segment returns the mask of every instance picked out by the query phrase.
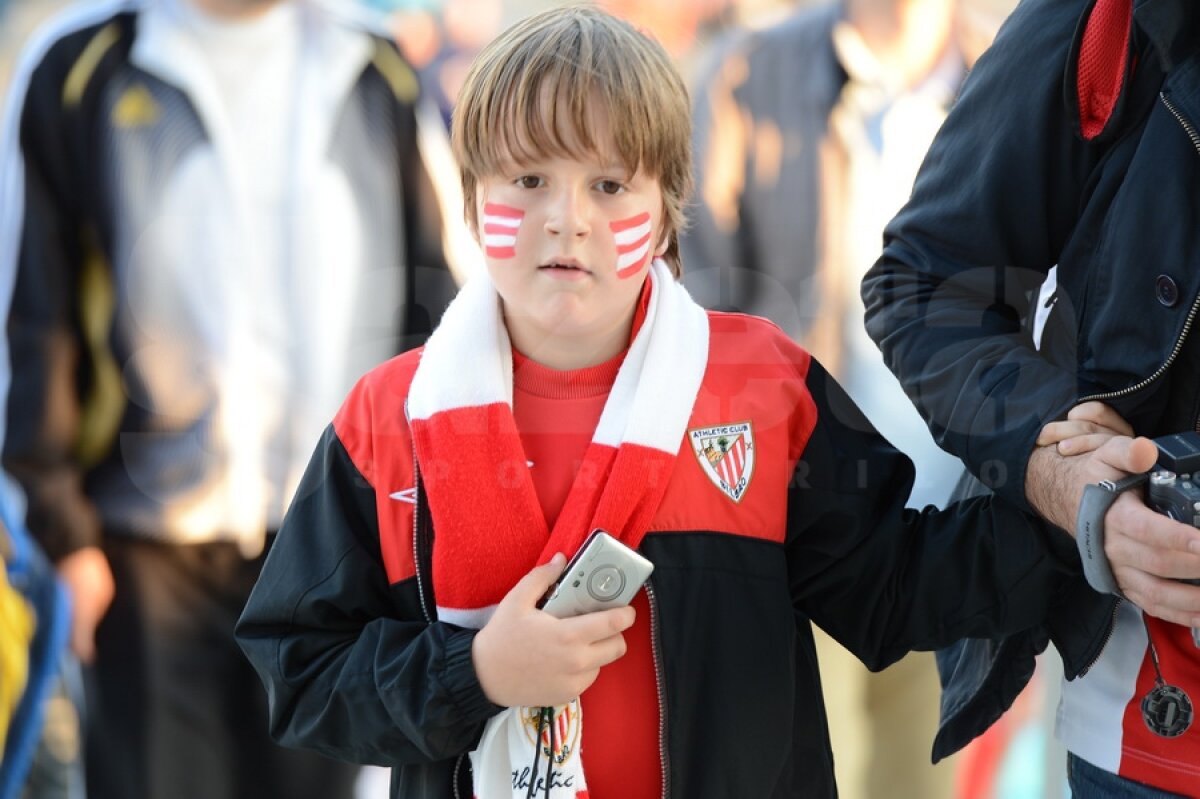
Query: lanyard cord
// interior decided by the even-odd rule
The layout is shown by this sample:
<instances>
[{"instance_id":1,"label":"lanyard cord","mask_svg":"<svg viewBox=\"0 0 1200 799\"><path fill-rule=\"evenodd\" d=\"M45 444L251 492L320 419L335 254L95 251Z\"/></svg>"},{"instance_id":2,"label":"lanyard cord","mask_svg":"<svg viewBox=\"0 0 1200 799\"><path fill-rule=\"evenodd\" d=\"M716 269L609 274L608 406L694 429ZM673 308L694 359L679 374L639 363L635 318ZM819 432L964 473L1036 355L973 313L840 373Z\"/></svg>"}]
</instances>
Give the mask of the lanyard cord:
<instances>
[{"instance_id":1,"label":"lanyard cord","mask_svg":"<svg viewBox=\"0 0 1200 799\"><path fill-rule=\"evenodd\" d=\"M538 709L538 718L537 731L535 737L535 748L534 757L530 772L526 795L526 799L533 799L538 776L538 767L542 751L542 735L548 723L550 744L547 756L547 762L543 793L545 799L549 799L551 790L551 782L553 774L554 757L557 741L553 707L543 707Z\"/></svg>"},{"instance_id":2,"label":"lanyard cord","mask_svg":"<svg viewBox=\"0 0 1200 799\"><path fill-rule=\"evenodd\" d=\"M1152 638L1149 625L1145 613L1141 613L1141 618L1146 631L1149 652L1156 677L1156 686L1160 687L1166 684L1161 671L1160 664L1156 648Z\"/></svg>"},{"instance_id":3,"label":"lanyard cord","mask_svg":"<svg viewBox=\"0 0 1200 799\"><path fill-rule=\"evenodd\" d=\"M529 776L529 783L527 787L526 799L533 799L536 782L537 770L541 754L542 746L541 740L546 720L545 713L545 708L538 708L538 720L535 737L535 743L534 756Z\"/></svg>"},{"instance_id":4,"label":"lanyard cord","mask_svg":"<svg viewBox=\"0 0 1200 799\"><path fill-rule=\"evenodd\" d=\"M556 747L556 732L557 724L554 714L553 708L545 708L550 726L550 749L547 759L547 768L544 795L545 799L550 799L551 788L551 784Z\"/></svg>"}]
</instances>

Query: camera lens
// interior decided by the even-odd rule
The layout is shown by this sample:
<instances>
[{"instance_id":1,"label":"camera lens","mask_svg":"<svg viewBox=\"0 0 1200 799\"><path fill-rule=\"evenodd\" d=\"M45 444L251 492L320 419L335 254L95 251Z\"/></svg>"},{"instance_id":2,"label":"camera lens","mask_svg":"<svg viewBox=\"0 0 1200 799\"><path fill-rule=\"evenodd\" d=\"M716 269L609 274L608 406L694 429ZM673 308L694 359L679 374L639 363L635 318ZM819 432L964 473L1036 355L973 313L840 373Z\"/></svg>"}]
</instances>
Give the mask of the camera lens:
<instances>
[{"instance_id":1,"label":"camera lens","mask_svg":"<svg viewBox=\"0 0 1200 799\"><path fill-rule=\"evenodd\" d=\"M595 600L603 602L611 600L619 596L625 586L625 575L620 569L610 564L606 564L593 571L588 580L587 591Z\"/></svg>"}]
</instances>

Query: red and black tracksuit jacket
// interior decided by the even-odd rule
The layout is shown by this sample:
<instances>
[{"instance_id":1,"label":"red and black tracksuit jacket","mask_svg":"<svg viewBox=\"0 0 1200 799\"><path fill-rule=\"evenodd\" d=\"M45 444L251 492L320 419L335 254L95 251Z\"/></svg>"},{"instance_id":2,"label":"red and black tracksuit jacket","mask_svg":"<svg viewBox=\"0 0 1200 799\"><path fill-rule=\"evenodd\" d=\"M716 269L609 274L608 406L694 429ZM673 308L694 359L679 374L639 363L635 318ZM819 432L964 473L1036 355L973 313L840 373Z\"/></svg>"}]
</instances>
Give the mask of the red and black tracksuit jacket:
<instances>
[{"instance_id":1,"label":"red and black tracksuit jacket","mask_svg":"<svg viewBox=\"0 0 1200 799\"><path fill-rule=\"evenodd\" d=\"M1067 536L1003 503L986 497L940 512L904 510L914 474L910 462L881 438L821 366L767 321L747 316L712 313L709 363L688 430L749 422L755 465L739 502L718 487L685 435L663 503L640 549L655 564L650 607L661 704L664 795L679 797L833 797L836 791L810 619L877 670L913 649L932 649L964 636L992 636L1037 625L1082 587L1074 544ZM430 575L432 530L403 408L421 354L415 350L384 364L362 379L321 441L237 628L238 640L268 686L274 734L281 742L357 762L393 766L393 798L471 796L469 759L488 718L499 711L482 693L470 659L474 632L436 620Z\"/></svg>"}]
</instances>

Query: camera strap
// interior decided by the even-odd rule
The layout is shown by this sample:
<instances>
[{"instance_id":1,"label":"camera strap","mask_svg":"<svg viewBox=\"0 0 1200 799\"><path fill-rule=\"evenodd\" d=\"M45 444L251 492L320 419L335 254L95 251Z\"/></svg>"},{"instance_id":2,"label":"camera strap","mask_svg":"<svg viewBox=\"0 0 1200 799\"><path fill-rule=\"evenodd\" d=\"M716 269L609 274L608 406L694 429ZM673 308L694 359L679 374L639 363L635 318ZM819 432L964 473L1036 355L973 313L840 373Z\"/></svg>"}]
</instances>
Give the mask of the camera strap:
<instances>
[{"instance_id":1,"label":"camera strap","mask_svg":"<svg viewBox=\"0 0 1200 799\"><path fill-rule=\"evenodd\" d=\"M1110 507L1123 492L1141 486L1149 477L1145 474L1135 474L1117 481L1106 480L1085 487L1076 522L1076 541L1086 579L1091 587L1102 593L1123 596L1114 578L1109 561L1104 550L1105 531L1104 518Z\"/></svg>"}]
</instances>

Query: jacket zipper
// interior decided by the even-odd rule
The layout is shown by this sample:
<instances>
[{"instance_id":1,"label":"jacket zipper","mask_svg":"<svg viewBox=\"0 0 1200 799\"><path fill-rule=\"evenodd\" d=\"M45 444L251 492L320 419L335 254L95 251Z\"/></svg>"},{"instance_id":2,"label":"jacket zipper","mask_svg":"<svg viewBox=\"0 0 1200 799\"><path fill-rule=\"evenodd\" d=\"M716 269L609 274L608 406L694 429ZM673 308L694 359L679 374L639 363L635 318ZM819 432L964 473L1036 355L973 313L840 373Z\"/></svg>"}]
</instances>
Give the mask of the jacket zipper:
<instances>
[{"instance_id":1,"label":"jacket zipper","mask_svg":"<svg viewBox=\"0 0 1200 799\"><path fill-rule=\"evenodd\" d=\"M421 540L420 522L422 510L420 499L422 494L420 470L414 440L413 447L413 472L414 482L413 489L414 495L413 508L412 547L415 580L422 613L427 624L432 624L434 620L427 603L421 572L422 561L420 548Z\"/></svg>"},{"instance_id":2,"label":"jacket zipper","mask_svg":"<svg viewBox=\"0 0 1200 799\"><path fill-rule=\"evenodd\" d=\"M1085 676L1101 657L1115 631L1116 616L1122 601L1125 600L1118 596L1111 612L1109 622L1101 646L1097 650L1095 656L1080 669L1077 678Z\"/></svg>"},{"instance_id":3,"label":"jacket zipper","mask_svg":"<svg viewBox=\"0 0 1200 799\"><path fill-rule=\"evenodd\" d=\"M421 500L422 494L420 473L414 442L413 457L414 495L413 542L414 573L420 602L423 614L427 623L432 625L433 619L427 603L421 573L421 545L422 541L420 523L422 511ZM452 782L454 799L461 799L459 784L459 774L466 755L461 753L456 759L452 774Z\"/></svg>"},{"instance_id":4,"label":"jacket zipper","mask_svg":"<svg viewBox=\"0 0 1200 799\"><path fill-rule=\"evenodd\" d=\"M421 536L420 521L422 512L421 499L423 493L421 489L421 474L414 440L413 451L414 503L412 537L414 573L420 603L425 622L432 625L433 619L426 600L421 571ZM461 753L456 759L452 774L452 783L454 799L461 799L459 784L459 773L466 755ZM405 405L405 415L408 420L408 409L406 400Z\"/></svg>"},{"instance_id":5,"label":"jacket zipper","mask_svg":"<svg viewBox=\"0 0 1200 799\"><path fill-rule=\"evenodd\" d=\"M652 583L649 579L645 585L650 611L650 631L658 699L659 719L659 747L662 776L662 799L668 799L670 792L670 772L667 751L667 725L664 668L659 637L659 615L657 599Z\"/></svg>"},{"instance_id":6,"label":"jacket zipper","mask_svg":"<svg viewBox=\"0 0 1200 799\"><path fill-rule=\"evenodd\" d=\"M1080 403L1097 400L1108 400L1136 393L1161 377L1176 359L1188 334L1200 307L1200 295L1197 295L1190 309L1184 325L1168 358L1153 374L1139 382L1122 390L1085 396L1079 400ZM1191 140L1195 149L1200 155L1200 136L1194 128L1175 107L1165 93L1160 93L1159 97L1162 103L1181 125ZM1200 423L1196 428L1200 432Z\"/></svg>"}]
</instances>

